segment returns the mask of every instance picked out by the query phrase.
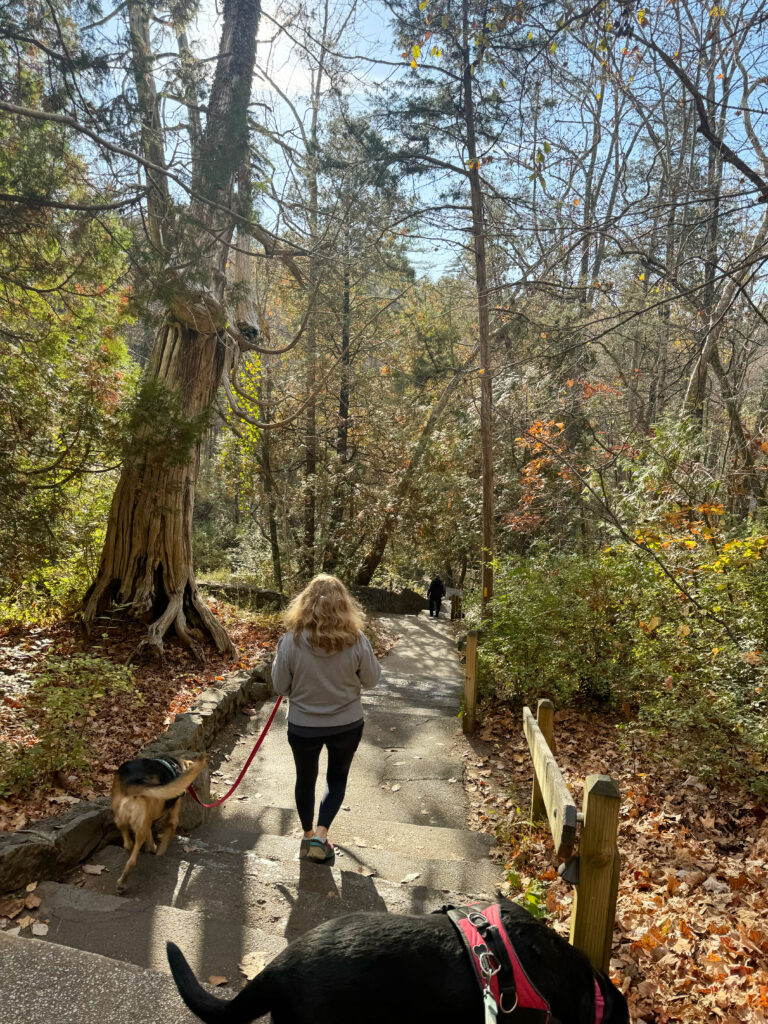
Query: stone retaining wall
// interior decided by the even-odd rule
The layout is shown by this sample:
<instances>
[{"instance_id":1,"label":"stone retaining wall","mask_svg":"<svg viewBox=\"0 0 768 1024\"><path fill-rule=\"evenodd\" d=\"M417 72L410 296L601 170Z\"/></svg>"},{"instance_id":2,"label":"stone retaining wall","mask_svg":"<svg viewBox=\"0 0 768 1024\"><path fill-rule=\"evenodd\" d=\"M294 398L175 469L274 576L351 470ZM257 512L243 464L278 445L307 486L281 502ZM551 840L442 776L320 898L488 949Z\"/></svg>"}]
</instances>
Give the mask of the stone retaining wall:
<instances>
[{"instance_id":1,"label":"stone retaining wall","mask_svg":"<svg viewBox=\"0 0 768 1024\"><path fill-rule=\"evenodd\" d=\"M248 610L261 609L272 611L278 611L284 608L288 602L287 598L282 593L272 590L260 588L251 585L234 582L213 583L198 581L198 586L201 592L207 596L217 597Z\"/></svg>"},{"instance_id":2,"label":"stone retaining wall","mask_svg":"<svg viewBox=\"0 0 768 1024\"><path fill-rule=\"evenodd\" d=\"M419 594L407 588L400 591L391 591L383 588L369 587L357 587L351 586L350 591L367 612L375 612L389 614L417 615L420 611L429 607L427 599Z\"/></svg>"},{"instance_id":3,"label":"stone retaining wall","mask_svg":"<svg viewBox=\"0 0 768 1024\"><path fill-rule=\"evenodd\" d=\"M41 820L15 832L0 835L0 893L18 890L33 880L59 878L101 847L117 836L108 796L92 801L83 801L64 815ZM177 715L167 731L137 753L136 757L156 757L171 754L184 756L207 749L220 729L243 707L266 698L271 691L271 657L250 670L230 674L216 687L207 690L199 696L187 713ZM183 799L180 823L182 830L194 828L203 821L207 812L191 799ZM205 769L195 782L195 789L203 802L210 801L210 776Z\"/></svg>"},{"instance_id":4,"label":"stone retaining wall","mask_svg":"<svg viewBox=\"0 0 768 1024\"><path fill-rule=\"evenodd\" d=\"M367 612L393 614L417 614L423 609L428 609L428 601L424 596L407 588L400 591L391 591L383 588L350 586L350 591ZM205 595L217 597L248 609L264 609L276 611L286 607L289 598L279 592L268 590L245 584L233 583L211 583L199 582L198 586Z\"/></svg>"}]
</instances>

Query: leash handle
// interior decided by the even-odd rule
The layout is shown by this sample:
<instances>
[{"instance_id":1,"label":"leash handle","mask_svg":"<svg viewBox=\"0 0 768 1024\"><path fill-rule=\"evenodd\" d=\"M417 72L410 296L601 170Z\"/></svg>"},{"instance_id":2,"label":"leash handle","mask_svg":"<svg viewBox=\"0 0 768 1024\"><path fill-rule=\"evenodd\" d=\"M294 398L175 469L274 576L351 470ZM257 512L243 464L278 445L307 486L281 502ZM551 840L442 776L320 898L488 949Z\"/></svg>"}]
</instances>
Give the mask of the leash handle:
<instances>
[{"instance_id":1,"label":"leash handle","mask_svg":"<svg viewBox=\"0 0 768 1024\"><path fill-rule=\"evenodd\" d=\"M188 790L195 801L204 808L210 808L217 807L228 799L237 789L265 738L279 708L282 701L282 696L278 696L277 700L267 721L240 773L234 783L226 794L218 800L212 803L208 804L202 802L197 795L193 786L189 785Z\"/></svg>"}]
</instances>

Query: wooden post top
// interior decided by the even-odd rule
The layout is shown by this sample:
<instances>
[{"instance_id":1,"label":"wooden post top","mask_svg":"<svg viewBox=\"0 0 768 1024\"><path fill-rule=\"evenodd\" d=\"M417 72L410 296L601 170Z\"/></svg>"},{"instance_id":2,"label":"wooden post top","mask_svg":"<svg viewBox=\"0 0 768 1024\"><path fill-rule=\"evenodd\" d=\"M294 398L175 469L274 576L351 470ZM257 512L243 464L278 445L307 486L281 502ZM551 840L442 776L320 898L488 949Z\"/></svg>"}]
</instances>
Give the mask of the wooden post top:
<instances>
[{"instance_id":1,"label":"wooden post top","mask_svg":"<svg viewBox=\"0 0 768 1024\"><path fill-rule=\"evenodd\" d=\"M585 795L590 794L620 800L620 791L617 783L612 777L606 774L591 774L586 777L584 788Z\"/></svg>"}]
</instances>

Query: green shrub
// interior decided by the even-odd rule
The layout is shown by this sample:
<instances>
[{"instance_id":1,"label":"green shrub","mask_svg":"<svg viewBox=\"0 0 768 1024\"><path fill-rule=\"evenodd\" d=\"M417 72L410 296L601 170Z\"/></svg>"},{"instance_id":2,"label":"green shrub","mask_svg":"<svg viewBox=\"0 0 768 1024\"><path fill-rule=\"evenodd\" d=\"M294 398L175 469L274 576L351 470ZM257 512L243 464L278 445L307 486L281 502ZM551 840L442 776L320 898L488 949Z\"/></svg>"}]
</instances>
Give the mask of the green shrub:
<instances>
[{"instance_id":1,"label":"green shrub","mask_svg":"<svg viewBox=\"0 0 768 1024\"><path fill-rule=\"evenodd\" d=\"M740 536L716 545L675 538L674 554L669 554L668 537L644 538L651 554L624 543L589 555L544 554L498 564L492 625L485 630L481 651L483 672L503 694L516 702L533 704L539 697L548 697L561 707L587 698L622 708L632 721L625 731L641 730L657 739L665 756L708 781L740 779L758 793L768 792L765 760L768 755L768 567L762 553L768 549L768 537ZM652 558L656 550L665 554L663 563Z\"/></svg>"},{"instance_id":2,"label":"green shrub","mask_svg":"<svg viewBox=\"0 0 768 1024\"><path fill-rule=\"evenodd\" d=\"M69 657L49 656L29 691L26 700L29 715L37 720L36 741L30 745L0 744L0 796L26 792L38 785L51 783L57 774L75 774L88 779L93 765L94 753L86 731L89 720L94 718L105 701L132 688L134 675L130 669L90 654L77 654Z\"/></svg>"}]
</instances>

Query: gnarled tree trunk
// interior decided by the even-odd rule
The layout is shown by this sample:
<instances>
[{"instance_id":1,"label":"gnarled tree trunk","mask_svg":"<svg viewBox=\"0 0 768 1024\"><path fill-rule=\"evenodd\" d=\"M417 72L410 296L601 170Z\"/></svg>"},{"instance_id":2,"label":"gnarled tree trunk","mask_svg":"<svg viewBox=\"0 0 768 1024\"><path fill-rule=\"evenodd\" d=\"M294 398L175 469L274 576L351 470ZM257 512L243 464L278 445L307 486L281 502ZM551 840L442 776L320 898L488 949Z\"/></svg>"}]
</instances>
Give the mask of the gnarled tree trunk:
<instances>
[{"instance_id":1,"label":"gnarled tree trunk","mask_svg":"<svg viewBox=\"0 0 768 1024\"><path fill-rule=\"evenodd\" d=\"M85 601L83 616L89 624L105 607L129 606L131 616L152 619L146 642L156 649L161 649L163 636L171 626L187 645L207 631L221 651L233 649L226 632L199 597L194 577L191 535L193 507L199 466L199 442L193 441L191 449L173 451L173 442L150 427L145 430L147 437L138 439L141 455L130 457L121 475L113 500L99 574ZM172 393L183 393L185 414L190 421L205 414L217 391L225 359L225 347L216 335L203 336L169 317L158 332L147 377Z\"/></svg>"},{"instance_id":2,"label":"gnarled tree trunk","mask_svg":"<svg viewBox=\"0 0 768 1024\"><path fill-rule=\"evenodd\" d=\"M87 628L106 608L119 608L150 623L144 643L161 654L163 637L172 625L180 639L189 644L206 633L221 651L236 652L224 629L200 599L195 584L192 551L192 516L199 466L201 428L232 358L233 340L226 334L230 317L225 304L225 270L235 224L243 204L235 186L248 153L248 112L260 10L259 0L223 0L223 25L216 68L208 103L207 122L199 144L186 221L176 226L187 242L182 260L168 252L163 287L168 303L144 378L144 388L166 397L170 422L138 425L112 503L99 572L84 601L83 620ZM148 36L138 19L134 33L141 44L136 74L140 81L143 121L154 129L145 133L145 155L155 168L164 164L157 126L160 118L147 109L155 104ZM148 204L149 235L157 247L165 245L165 234L154 221L167 214L160 201ZM194 282L183 279L172 263L194 268Z\"/></svg>"}]
</instances>

